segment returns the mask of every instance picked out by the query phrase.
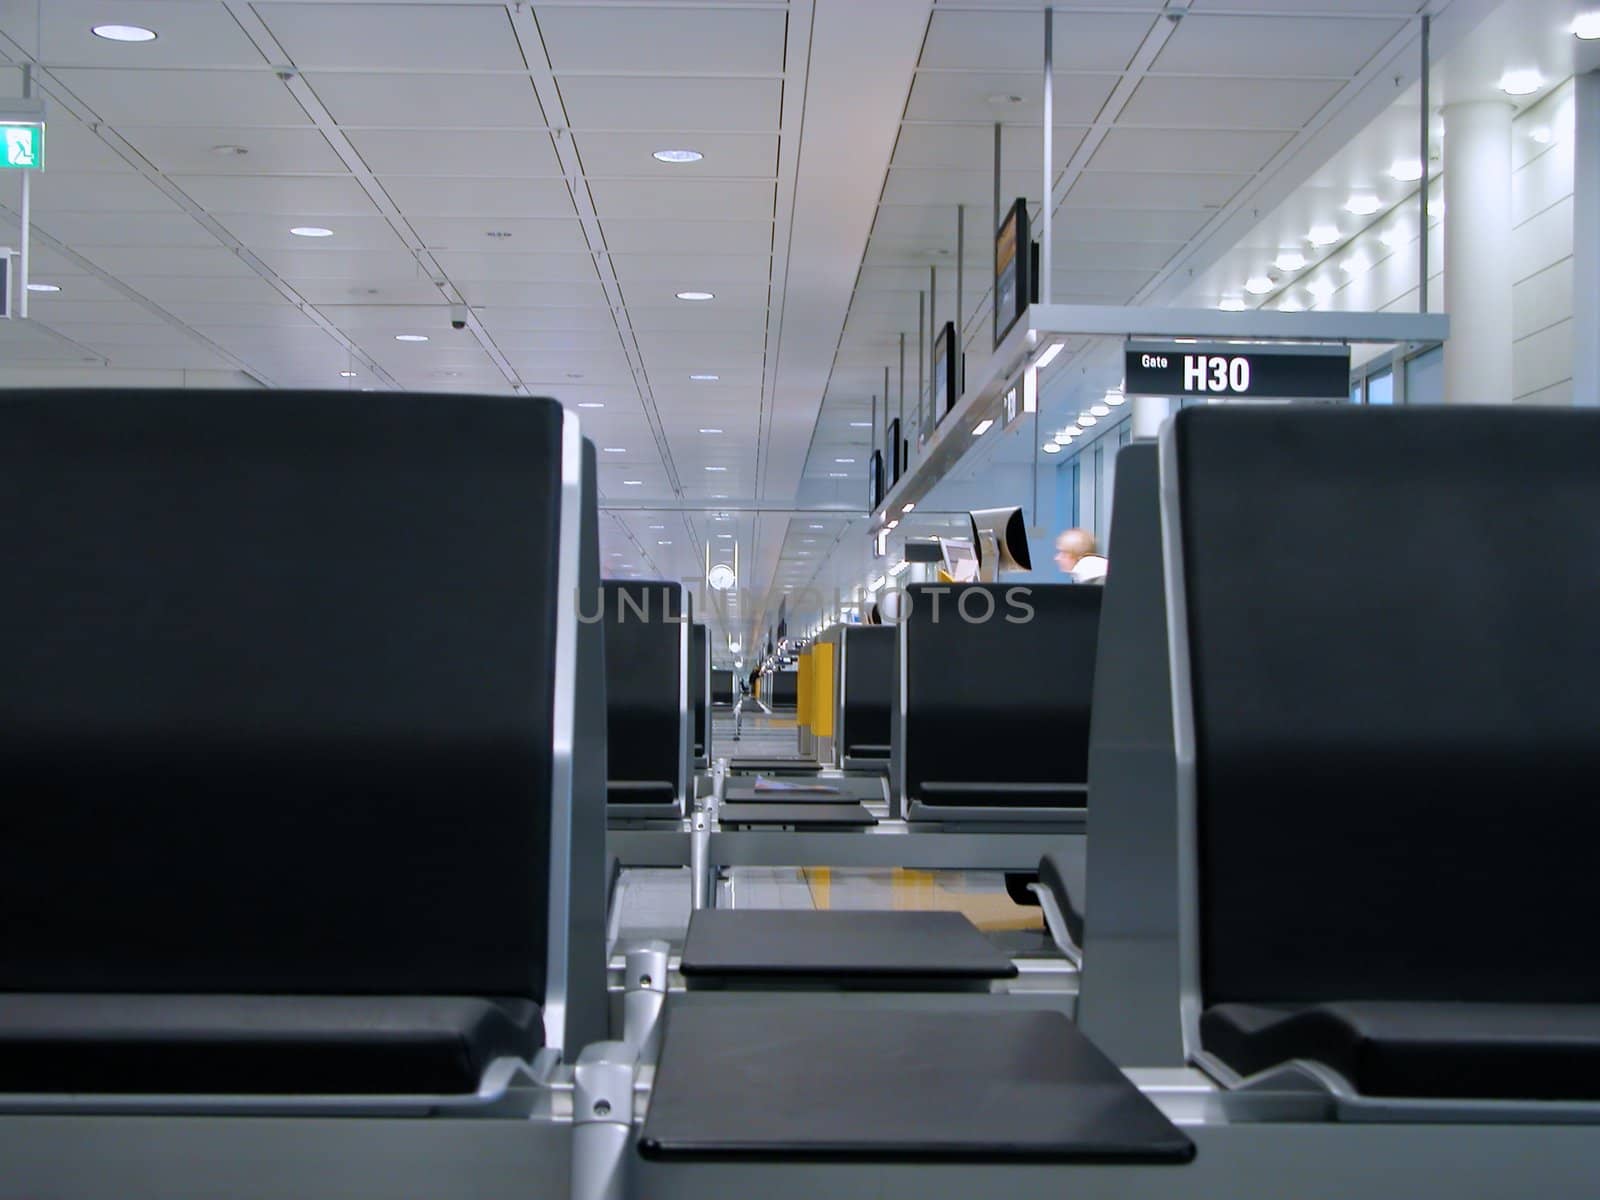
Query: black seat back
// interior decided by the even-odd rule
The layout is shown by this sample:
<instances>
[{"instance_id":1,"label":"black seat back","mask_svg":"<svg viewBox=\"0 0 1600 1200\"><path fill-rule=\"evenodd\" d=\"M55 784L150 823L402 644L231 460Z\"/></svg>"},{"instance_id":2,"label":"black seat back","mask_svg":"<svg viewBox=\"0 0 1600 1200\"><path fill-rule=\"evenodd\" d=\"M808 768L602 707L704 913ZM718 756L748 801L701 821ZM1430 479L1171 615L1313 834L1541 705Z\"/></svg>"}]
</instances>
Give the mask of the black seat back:
<instances>
[{"instance_id":1,"label":"black seat back","mask_svg":"<svg viewBox=\"0 0 1600 1200\"><path fill-rule=\"evenodd\" d=\"M842 633L842 664L841 747L847 764L887 761L891 744L891 710L896 698L897 679L895 670L896 632L893 626L846 626Z\"/></svg>"},{"instance_id":2,"label":"black seat back","mask_svg":"<svg viewBox=\"0 0 1600 1200\"><path fill-rule=\"evenodd\" d=\"M731 706L734 702L737 694L737 684L735 672L731 670L713 669L710 674L711 682L711 702L715 705Z\"/></svg>"},{"instance_id":3,"label":"black seat back","mask_svg":"<svg viewBox=\"0 0 1600 1200\"><path fill-rule=\"evenodd\" d=\"M0 553L10 582L0 600L0 913L0 991L528 996L566 989L567 880L588 866L567 856L574 764L551 748L564 729L592 749L564 665L585 651L566 596L578 586L580 439L553 401L362 393L16 391L0 394Z\"/></svg>"},{"instance_id":4,"label":"black seat back","mask_svg":"<svg viewBox=\"0 0 1600 1200\"><path fill-rule=\"evenodd\" d=\"M1176 769L1162 561L1157 445L1151 441L1131 443L1117 453L1111 530L1115 561L1103 587L1091 712L1088 769L1093 802L1086 817L1091 852L1086 861L1084 956L1078 1011L1078 1024L1120 1065L1182 1065L1183 1058L1178 1017L1178 938Z\"/></svg>"},{"instance_id":5,"label":"black seat back","mask_svg":"<svg viewBox=\"0 0 1600 1200\"><path fill-rule=\"evenodd\" d=\"M710 655L707 626L701 622L691 626L691 654L690 701L693 712L693 758L695 767L709 767L710 747Z\"/></svg>"},{"instance_id":6,"label":"black seat back","mask_svg":"<svg viewBox=\"0 0 1600 1200\"><path fill-rule=\"evenodd\" d=\"M615 816L633 813L668 815L680 809L687 793L691 751L689 598L681 584L661 581L605 580L601 590L605 642L608 715L608 808Z\"/></svg>"},{"instance_id":7,"label":"black seat back","mask_svg":"<svg viewBox=\"0 0 1600 1200\"><path fill-rule=\"evenodd\" d=\"M769 694L764 697L771 708L796 709L798 704L798 670L776 670L768 675Z\"/></svg>"},{"instance_id":8,"label":"black seat back","mask_svg":"<svg viewBox=\"0 0 1600 1200\"><path fill-rule=\"evenodd\" d=\"M1174 664L1185 805L1201 871L1186 878L1198 905L1185 950L1198 950L1204 1002L1348 999L1600 1002L1600 961L1574 949L1591 943L1600 890L1592 855L1600 840L1600 641L1591 630L1600 605L1600 413L1543 409L1217 409L1184 410L1162 441L1163 510L1181 602L1174 614Z\"/></svg>"},{"instance_id":9,"label":"black seat back","mask_svg":"<svg viewBox=\"0 0 1600 1200\"><path fill-rule=\"evenodd\" d=\"M948 817L1004 809L1081 809L1086 799L1089 720L1098 621L1103 591L1099 586L998 584L916 584L907 589L909 612L899 626L904 677L903 750L899 764L907 803Z\"/></svg>"}]
</instances>

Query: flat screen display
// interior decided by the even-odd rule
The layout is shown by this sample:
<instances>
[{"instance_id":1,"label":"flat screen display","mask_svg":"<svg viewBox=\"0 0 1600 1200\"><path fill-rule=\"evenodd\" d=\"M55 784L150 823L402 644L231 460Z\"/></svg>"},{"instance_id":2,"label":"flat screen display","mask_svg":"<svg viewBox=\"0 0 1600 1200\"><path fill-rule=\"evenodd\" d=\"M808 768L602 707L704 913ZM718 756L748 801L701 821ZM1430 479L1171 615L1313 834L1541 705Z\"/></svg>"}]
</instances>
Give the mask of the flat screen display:
<instances>
[{"instance_id":1,"label":"flat screen display","mask_svg":"<svg viewBox=\"0 0 1600 1200\"><path fill-rule=\"evenodd\" d=\"M994 340L996 347L1026 309L1032 294L1030 276L1031 248L1026 200L1019 197L1001 224L995 238L994 315Z\"/></svg>"}]
</instances>

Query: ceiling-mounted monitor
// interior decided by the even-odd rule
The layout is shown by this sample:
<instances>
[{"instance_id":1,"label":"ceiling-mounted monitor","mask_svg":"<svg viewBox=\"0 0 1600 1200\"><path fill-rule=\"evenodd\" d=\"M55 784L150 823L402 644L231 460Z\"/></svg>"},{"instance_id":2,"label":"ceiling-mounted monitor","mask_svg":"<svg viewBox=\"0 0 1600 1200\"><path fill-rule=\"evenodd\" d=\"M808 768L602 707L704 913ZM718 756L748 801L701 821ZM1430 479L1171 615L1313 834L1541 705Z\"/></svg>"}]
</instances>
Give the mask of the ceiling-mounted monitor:
<instances>
[{"instance_id":1,"label":"ceiling-mounted monitor","mask_svg":"<svg viewBox=\"0 0 1600 1200\"><path fill-rule=\"evenodd\" d=\"M994 343L996 348L1026 309L1033 295L1032 275L1034 266L1026 199L1018 198L996 232L994 262Z\"/></svg>"},{"instance_id":2,"label":"ceiling-mounted monitor","mask_svg":"<svg viewBox=\"0 0 1600 1200\"><path fill-rule=\"evenodd\" d=\"M888 422L885 448L888 461L888 474L891 487L899 481L905 464L905 456L902 442L900 418L896 417Z\"/></svg>"},{"instance_id":3,"label":"ceiling-mounted monitor","mask_svg":"<svg viewBox=\"0 0 1600 1200\"><path fill-rule=\"evenodd\" d=\"M869 511L875 510L882 504L885 492L884 463L882 452L874 448L869 461L868 483L869 493Z\"/></svg>"},{"instance_id":4,"label":"ceiling-mounted monitor","mask_svg":"<svg viewBox=\"0 0 1600 1200\"><path fill-rule=\"evenodd\" d=\"M959 355L956 349L956 333L953 321L946 321L940 329L934 342L932 392L932 420L930 425L937 425L960 398Z\"/></svg>"}]
</instances>

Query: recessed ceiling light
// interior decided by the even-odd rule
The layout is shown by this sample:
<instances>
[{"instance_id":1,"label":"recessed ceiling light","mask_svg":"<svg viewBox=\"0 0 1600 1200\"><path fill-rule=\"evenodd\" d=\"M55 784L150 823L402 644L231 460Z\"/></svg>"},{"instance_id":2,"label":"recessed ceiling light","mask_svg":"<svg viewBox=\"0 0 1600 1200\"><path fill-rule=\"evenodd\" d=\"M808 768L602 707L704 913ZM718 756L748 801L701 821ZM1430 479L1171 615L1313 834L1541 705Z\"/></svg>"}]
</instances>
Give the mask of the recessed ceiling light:
<instances>
[{"instance_id":1,"label":"recessed ceiling light","mask_svg":"<svg viewBox=\"0 0 1600 1200\"><path fill-rule=\"evenodd\" d=\"M1098 418L1090 413L1086 412L1079 415L1077 423L1081 426L1086 427L1091 427L1098 423Z\"/></svg>"},{"instance_id":2,"label":"recessed ceiling light","mask_svg":"<svg viewBox=\"0 0 1600 1200\"><path fill-rule=\"evenodd\" d=\"M1055 454L1061 452L1063 446L1053 441L1044 444L1042 448L1044 453L1051 454Z\"/></svg>"},{"instance_id":3,"label":"recessed ceiling light","mask_svg":"<svg viewBox=\"0 0 1600 1200\"><path fill-rule=\"evenodd\" d=\"M1306 264L1306 257L1297 250L1289 250L1280 253L1274 261L1274 266L1283 271L1292 272L1302 269Z\"/></svg>"},{"instance_id":4,"label":"recessed ceiling light","mask_svg":"<svg viewBox=\"0 0 1600 1200\"><path fill-rule=\"evenodd\" d=\"M872 428L872 422L868 421L853 421L849 423L852 428Z\"/></svg>"},{"instance_id":5,"label":"recessed ceiling light","mask_svg":"<svg viewBox=\"0 0 1600 1200\"><path fill-rule=\"evenodd\" d=\"M1376 195L1369 193L1354 193L1346 200L1345 209L1353 214L1365 216L1377 212L1382 206L1381 202Z\"/></svg>"},{"instance_id":6,"label":"recessed ceiling light","mask_svg":"<svg viewBox=\"0 0 1600 1200\"><path fill-rule=\"evenodd\" d=\"M353 371L341 371L338 375L342 378L353 378L357 377L357 373Z\"/></svg>"},{"instance_id":7,"label":"recessed ceiling light","mask_svg":"<svg viewBox=\"0 0 1600 1200\"><path fill-rule=\"evenodd\" d=\"M1124 404L1126 400L1126 396L1124 392L1119 390L1109 390L1105 393L1104 402L1110 406L1118 406Z\"/></svg>"},{"instance_id":8,"label":"recessed ceiling light","mask_svg":"<svg viewBox=\"0 0 1600 1200\"><path fill-rule=\"evenodd\" d=\"M853 465L857 461L853 458L836 458L834 463L842 465Z\"/></svg>"},{"instance_id":9,"label":"recessed ceiling light","mask_svg":"<svg viewBox=\"0 0 1600 1200\"><path fill-rule=\"evenodd\" d=\"M1389 175L1397 181L1408 182L1420 180L1423 170L1421 161L1417 159L1398 159L1391 163L1389 170Z\"/></svg>"},{"instance_id":10,"label":"recessed ceiling light","mask_svg":"<svg viewBox=\"0 0 1600 1200\"><path fill-rule=\"evenodd\" d=\"M849 478L848 473L840 472L829 472L829 478Z\"/></svg>"},{"instance_id":11,"label":"recessed ceiling light","mask_svg":"<svg viewBox=\"0 0 1600 1200\"><path fill-rule=\"evenodd\" d=\"M696 373L689 376L690 380L703 382L718 381L720 377L716 374L708 373Z\"/></svg>"},{"instance_id":12,"label":"recessed ceiling light","mask_svg":"<svg viewBox=\"0 0 1600 1200\"><path fill-rule=\"evenodd\" d=\"M609 453L625 453L627 448L618 447L604 447L602 452Z\"/></svg>"},{"instance_id":13,"label":"recessed ceiling light","mask_svg":"<svg viewBox=\"0 0 1600 1200\"><path fill-rule=\"evenodd\" d=\"M1218 306L1222 311L1244 311L1246 306L1243 300L1235 297L1230 297L1221 301Z\"/></svg>"},{"instance_id":14,"label":"recessed ceiling light","mask_svg":"<svg viewBox=\"0 0 1600 1200\"><path fill-rule=\"evenodd\" d=\"M1313 227L1308 231L1307 238L1311 244L1319 247L1333 244L1339 241L1342 235L1336 225L1318 225Z\"/></svg>"},{"instance_id":15,"label":"recessed ceiling light","mask_svg":"<svg viewBox=\"0 0 1600 1200\"><path fill-rule=\"evenodd\" d=\"M723 430L721 428L709 427L704 427L699 429L699 433L706 435L713 435L722 434Z\"/></svg>"},{"instance_id":16,"label":"recessed ceiling light","mask_svg":"<svg viewBox=\"0 0 1600 1200\"><path fill-rule=\"evenodd\" d=\"M27 286L28 292L43 293L58 293L62 290L59 285L47 283L34 283L30 282Z\"/></svg>"},{"instance_id":17,"label":"recessed ceiling light","mask_svg":"<svg viewBox=\"0 0 1600 1200\"><path fill-rule=\"evenodd\" d=\"M1536 92L1543 86L1544 80L1540 71L1534 68L1524 68L1507 71L1503 74L1499 82L1500 89L1509 95L1516 96L1530 95Z\"/></svg>"},{"instance_id":18,"label":"recessed ceiling light","mask_svg":"<svg viewBox=\"0 0 1600 1200\"><path fill-rule=\"evenodd\" d=\"M686 290L675 292L676 298L680 300L694 302L714 300L714 293L707 291Z\"/></svg>"},{"instance_id":19,"label":"recessed ceiling light","mask_svg":"<svg viewBox=\"0 0 1600 1200\"><path fill-rule=\"evenodd\" d=\"M297 226L290 229L292 235L305 238L324 238L333 236L333 232L330 228L315 226Z\"/></svg>"},{"instance_id":20,"label":"recessed ceiling light","mask_svg":"<svg viewBox=\"0 0 1600 1200\"><path fill-rule=\"evenodd\" d=\"M708 472L727 472L727 466L715 466L709 465L704 468Z\"/></svg>"},{"instance_id":21,"label":"recessed ceiling light","mask_svg":"<svg viewBox=\"0 0 1600 1200\"><path fill-rule=\"evenodd\" d=\"M155 32L147 28L135 25L113 24L103 24L92 27L92 34L106 40L129 43L139 43L153 41L157 36Z\"/></svg>"},{"instance_id":22,"label":"recessed ceiling light","mask_svg":"<svg viewBox=\"0 0 1600 1200\"><path fill-rule=\"evenodd\" d=\"M623 482L625 486L642 486L642 480L624 480Z\"/></svg>"},{"instance_id":23,"label":"recessed ceiling light","mask_svg":"<svg viewBox=\"0 0 1600 1200\"><path fill-rule=\"evenodd\" d=\"M701 152L690 149L675 149L669 148L655 151L652 155L655 159L664 163L675 164L687 164L701 161L704 157Z\"/></svg>"},{"instance_id":24,"label":"recessed ceiling light","mask_svg":"<svg viewBox=\"0 0 1600 1200\"><path fill-rule=\"evenodd\" d=\"M1587 40L1593 40L1600 39L1600 9L1579 14L1574 20L1570 28L1573 35L1580 39Z\"/></svg>"},{"instance_id":25,"label":"recessed ceiling light","mask_svg":"<svg viewBox=\"0 0 1600 1200\"><path fill-rule=\"evenodd\" d=\"M724 539L730 539L734 536L729 533L719 533L717 536Z\"/></svg>"},{"instance_id":26,"label":"recessed ceiling light","mask_svg":"<svg viewBox=\"0 0 1600 1200\"><path fill-rule=\"evenodd\" d=\"M1246 291L1254 295L1263 295L1269 293L1273 288L1274 284L1270 277L1264 276L1254 276L1247 280L1244 286Z\"/></svg>"},{"instance_id":27,"label":"recessed ceiling light","mask_svg":"<svg viewBox=\"0 0 1600 1200\"><path fill-rule=\"evenodd\" d=\"M409 334L396 335L394 340L403 342L416 343L427 342L429 339L427 335Z\"/></svg>"},{"instance_id":28,"label":"recessed ceiling light","mask_svg":"<svg viewBox=\"0 0 1600 1200\"><path fill-rule=\"evenodd\" d=\"M1547 126L1540 126L1533 129L1530 133L1530 137L1536 144L1545 145L1549 144L1553 138L1552 130Z\"/></svg>"},{"instance_id":29,"label":"recessed ceiling light","mask_svg":"<svg viewBox=\"0 0 1600 1200\"><path fill-rule=\"evenodd\" d=\"M657 545L660 546L671 546L673 543L669 540L658 540Z\"/></svg>"},{"instance_id":30,"label":"recessed ceiling light","mask_svg":"<svg viewBox=\"0 0 1600 1200\"><path fill-rule=\"evenodd\" d=\"M973 437L981 436L985 433L992 427L994 423L993 419L985 419L972 429L972 435Z\"/></svg>"},{"instance_id":31,"label":"recessed ceiling light","mask_svg":"<svg viewBox=\"0 0 1600 1200\"><path fill-rule=\"evenodd\" d=\"M602 402L580 402L576 407L584 409L597 409L605 407Z\"/></svg>"},{"instance_id":32,"label":"recessed ceiling light","mask_svg":"<svg viewBox=\"0 0 1600 1200\"><path fill-rule=\"evenodd\" d=\"M1089 411L1092 416L1099 417L1103 417L1110 414L1110 407L1102 403L1092 406Z\"/></svg>"},{"instance_id":33,"label":"recessed ceiling light","mask_svg":"<svg viewBox=\"0 0 1600 1200\"><path fill-rule=\"evenodd\" d=\"M1069 425L1063 432L1057 435L1058 440L1066 440L1080 435L1083 431L1081 427L1076 424Z\"/></svg>"},{"instance_id":34,"label":"recessed ceiling light","mask_svg":"<svg viewBox=\"0 0 1600 1200\"><path fill-rule=\"evenodd\" d=\"M916 506L915 502L907 502L902 508L902 515L912 512Z\"/></svg>"},{"instance_id":35,"label":"recessed ceiling light","mask_svg":"<svg viewBox=\"0 0 1600 1200\"><path fill-rule=\"evenodd\" d=\"M814 530L819 530L824 529L824 525L820 524L811 524L807 527Z\"/></svg>"},{"instance_id":36,"label":"recessed ceiling light","mask_svg":"<svg viewBox=\"0 0 1600 1200\"><path fill-rule=\"evenodd\" d=\"M665 525L652 525L648 527L651 531L661 531L665 529Z\"/></svg>"}]
</instances>

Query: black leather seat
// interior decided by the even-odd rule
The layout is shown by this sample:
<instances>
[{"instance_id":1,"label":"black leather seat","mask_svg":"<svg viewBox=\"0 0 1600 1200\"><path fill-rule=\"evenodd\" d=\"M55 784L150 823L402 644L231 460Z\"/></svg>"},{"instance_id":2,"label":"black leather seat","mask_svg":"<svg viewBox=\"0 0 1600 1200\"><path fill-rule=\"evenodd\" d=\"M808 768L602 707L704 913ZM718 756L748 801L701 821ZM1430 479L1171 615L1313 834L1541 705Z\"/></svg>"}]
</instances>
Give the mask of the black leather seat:
<instances>
[{"instance_id":1,"label":"black leather seat","mask_svg":"<svg viewBox=\"0 0 1600 1200\"><path fill-rule=\"evenodd\" d=\"M595 575L592 519L580 519L575 427L553 401L339 393L53 391L0 393L0 557L16 585L0 594L0 914L0 1088L19 1092L442 1093L476 1091L484 1065L496 1057L527 1058L577 1024L545 1029L540 1008L552 987L603 1033L604 953L552 935L558 921L604 929L603 814L587 767L556 758L552 731L567 719L587 761L604 742L593 705L555 678L559 636L574 638L578 662L596 662L592 634L560 609L567 593ZM571 894L552 844L558 819L572 836Z\"/></svg>"},{"instance_id":2,"label":"black leather seat","mask_svg":"<svg viewBox=\"0 0 1600 1200\"><path fill-rule=\"evenodd\" d=\"M896 698L898 683L896 668L897 632L892 626L845 626L842 632L842 667L841 742L845 767L850 768L888 765L891 753L891 710Z\"/></svg>"},{"instance_id":3,"label":"black leather seat","mask_svg":"<svg viewBox=\"0 0 1600 1200\"><path fill-rule=\"evenodd\" d=\"M608 746L608 809L613 815L670 817L679 813L687 793L692 751L692 657L687 613L690 600L681 584L671 582L604 580L601 591L605 637Z\"/></svg>"},{"instance_id":4,"label":"black leather seat","mask_svg":"<svg viewBox=\"0 0 1600 1200\"><path fill-rule=\"evenodd\" d=\"M693 756L696 767L709 767L710 755L711 718L710 653L707 626L696 622L691 629L690 678L690 703L693 713Z\"/></svg>"},{"instance_id":5,"label":"black leather seat","mask_svg":"<svg viewBox=\"0 0 1600 1200\"><path fill-rule=\"evenodd\" d=\"M910 817L996 816L999 810L1082 810L1087 802L1087 752L1095 647L1102 593L1098 586L1007 584L912 585L906 592L911 611L899 628L905 662L905 707L902 716L899 772Z\"/></svg>"},{"instance_id":6,"label":"black leather seat","mask_svg":"<svg viewBox=\"0 0 1600 1200\"><path fill-rule=\"evenodd\" d=\"M1591 633L1600 598L1599 413L1545 409L1239 410L1205 408L1182 412L1162 445L1169 527L1182 548L1180 651L1190 682L1175 698L1180 714L1192 704L1192 828L1198 864L1198 982L1204 1013L1196 1031L1208 1055L1243 1076L1298 1057L1320 1062L1369 1095L1503 1100L1600 1099L1600 963L1589 952L1600 892L1592 848L1599 843L1600 643ZM1494 555L1515 546L1517 566L1497 569Z\"/></svg>"}]
</instances>

